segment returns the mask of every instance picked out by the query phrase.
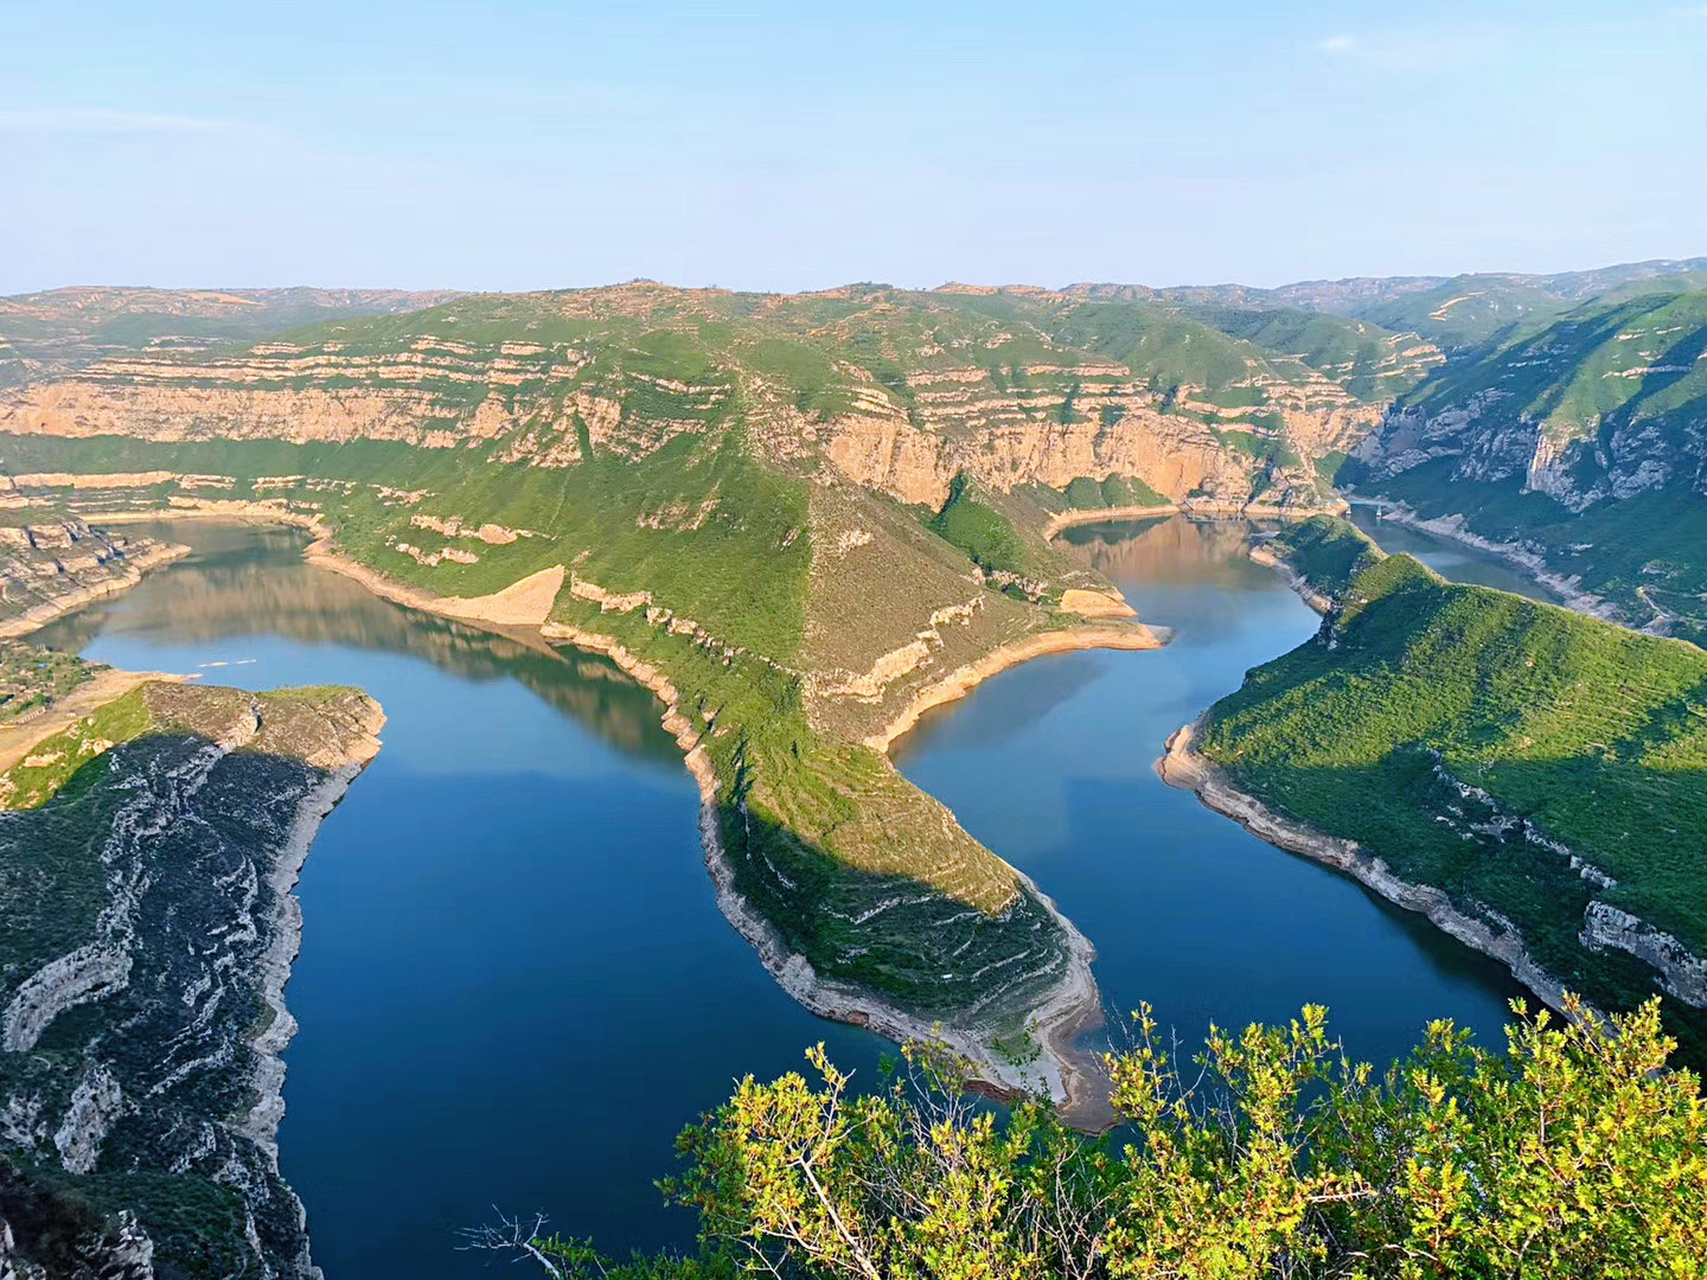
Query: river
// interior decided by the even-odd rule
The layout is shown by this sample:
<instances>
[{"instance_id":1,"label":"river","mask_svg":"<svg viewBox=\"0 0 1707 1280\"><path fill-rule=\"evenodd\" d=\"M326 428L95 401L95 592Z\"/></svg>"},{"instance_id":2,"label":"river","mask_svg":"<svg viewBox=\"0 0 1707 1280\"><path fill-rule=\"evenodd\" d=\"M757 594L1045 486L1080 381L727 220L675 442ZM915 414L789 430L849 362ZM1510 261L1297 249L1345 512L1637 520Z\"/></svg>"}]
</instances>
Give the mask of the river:
<instances>
[{"instance_id":1,"label":"river","mask_svg":"<svg viewBox=\"0 0 1707 1280\"><path fill-rule=\"evenodd\" d=\"M296 531L181 520L149 531L193 546L193 555L40 633L42 642L122 667L187 672L250 688L349 682L372 692L388 713L383 752L324 825L303 873L304 942L286 996L302 1028L289 1050L281 1166L307 1206L315 1258L331 1280L487 1275L490 1257L457 1252L457 1231L505 1212L548 1211L552 1227L616 1251L690 1242L692 1217L663 1207L652 1180L674 1171L673 1135L748 1072L765 1078L802 1067L802 1048L823 1039L836 1060L870 1081L884 1045L866 1032L813 1019L784 995L717 911L697 840L696 793L650 695L601 658L556 655L525 635L496 635L396 606L302 560ZM1318 620L1274 575L1246 559L1244 527L1175 520L1069 531L1068 540L1121 586L1145 620L1176 627L1175 642L1159 652L1076 652L1021 665L932 714L896 748L902 771L953 807L970 831L1036 878L1098 946L1101 987L1119 1018L1145 1000L1191 1044L1209 1024L1289 1017L1306 1001L1325 1003L1354 1053L1379 1060L1405 1051L1431 1017L1450 1016L1494 1036L1517 989L1501 969L1319 866L1273 849L1155 778L1151 766L1167 734L1239 683L1245 669L1302 642Z\"/></svg>"}]
</instances>

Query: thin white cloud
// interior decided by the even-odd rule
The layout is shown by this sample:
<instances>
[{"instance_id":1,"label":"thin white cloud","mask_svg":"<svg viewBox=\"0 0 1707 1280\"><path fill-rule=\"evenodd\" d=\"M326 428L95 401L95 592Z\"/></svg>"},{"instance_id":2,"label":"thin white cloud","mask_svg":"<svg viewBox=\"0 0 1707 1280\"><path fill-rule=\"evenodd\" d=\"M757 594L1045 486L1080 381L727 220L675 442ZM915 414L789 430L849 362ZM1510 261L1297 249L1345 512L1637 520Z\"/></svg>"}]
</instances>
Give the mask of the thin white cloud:
<instances>
[{"instance_id":1,"label":"thin white cloud","mask_svg":"<svg viewBox=\"0 0 1707 1280\"><path fill-rule=\"evenodd\" d=\"M127 136L157 134L188 134L234 136L253 136L273 132L258 126L242 122L165 114L144 113L94 108L57 107L0 111L0 133L16 136Z\"/></svg>"},{"instance_id":2,"label":"thin white cloud","mask_svg":"<svg viewBox=\"0 0 1707 1280\"><path fill-rule=\"evenodd\" d=\"M1502 50L1501 42L1486 36L1445 36L1393 33L1372 37L1337 34L1321 39L1316 47L1329 57L1386 71L1427 72L1449 70L1497 57Z\"/></svg>"}]
</instances>

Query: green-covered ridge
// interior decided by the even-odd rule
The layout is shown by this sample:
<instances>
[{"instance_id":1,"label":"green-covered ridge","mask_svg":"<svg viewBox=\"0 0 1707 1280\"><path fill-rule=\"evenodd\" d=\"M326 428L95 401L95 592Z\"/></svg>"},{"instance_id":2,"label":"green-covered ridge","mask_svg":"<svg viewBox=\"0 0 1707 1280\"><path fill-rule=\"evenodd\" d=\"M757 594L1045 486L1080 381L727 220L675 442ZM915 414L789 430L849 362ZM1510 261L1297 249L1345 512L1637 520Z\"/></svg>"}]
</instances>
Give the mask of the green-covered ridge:
<instances>
[{"instance_id":1,"label":"green-covered ridge","mask_svg":"<svg viewBox=\"0 0 1707 1280\"><path fill-rule=\"evenodd\" d=\"M1615 606L1627 621L1698 640L1707 635L1707 510L1702 486L1707 464L1707 289L1687 277L1648 283L1649 292L1590 300L1537 331L1442 370L1402 397L1340 475L1361 490L1403 501L1425 518L1461 516L1470 535L1513 547Z\"/></svg>"},{"instance_id":2,"label":"green-covered ridge","mask_svg":"<svg viewBox=\"0 0 1707 1280\"><path fill-rule=\"evenodd\" d=\"M1278 531L1260 541L1257 547L1287 564L1310 588L1328 597L1337 597L1346 591L1357 577L1384 557L1378 546L1348 520L1327 516L1315 516L1299 522L1282 526Z\"/></svg>"},{"instance_id":3,"label":"green-covered ridge","mask_svg":"<svg viewBox=\"0 0 1707 1280\"><path fill-rule=\"evenodd\" d=\"M1213 706L1200 733L1200 749L1245 790L1282 812L1330 834L1355 840L1404 879L1441 888L1466 914L1518 927L1530 954L1553 976L1610 1007L1630 1007L1668 981L1630 952L1582 943L1592 903L1612 907L1672 936L1700 957L1707 945L1707 655L1682 642L1640 634L1489 588L1447 583L1407 556L1380 559L1349 583L1315 639L1250 673L1241 689ZM1670 999L1667 1009L1698 1052L1707 1024L1701 1010Z\"/></svg>"},{"instance_id":4,"label":"green-covered ridge","mask_svg":"<svg viewBox=\"0 0 1707 1280\"><path fill-rule=\"evenodd\" d=\"M297 945L298 916L287 896L316 823L376 747L379 708L355 689L311 688L266 693L153 681L91 708L68 727L39 741L0 780L0 884L7 910L0 947L0 1201L25 1238L21 1247L54 1274L70 1274L76 1249L95 1267L151 1242L157 1275L311 1274L301 1207L278 1173L274 1140L282 1075L277 1058L289 1035L280 995Z\"/></svg>"}]
</instances>

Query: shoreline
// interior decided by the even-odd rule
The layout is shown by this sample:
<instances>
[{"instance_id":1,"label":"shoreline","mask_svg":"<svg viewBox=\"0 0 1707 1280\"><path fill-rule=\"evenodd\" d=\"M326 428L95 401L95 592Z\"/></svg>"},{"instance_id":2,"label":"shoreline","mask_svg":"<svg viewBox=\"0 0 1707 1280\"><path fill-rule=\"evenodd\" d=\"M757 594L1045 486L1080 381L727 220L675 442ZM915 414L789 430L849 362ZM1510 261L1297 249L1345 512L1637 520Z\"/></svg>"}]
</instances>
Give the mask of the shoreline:
<instances>
[{"instance_id":1,"label":"shoreline","mask_svg":"<svg viewBox=\"0 0 1707 1280\"><path fill-rule=\"evenodd\" d=\"M805 958L789 950L774 927L734 889L734 873L721 839L716 801L719 779L700 741L701 731L681 712L679 693L664 671L637 657L611 636L544 619L497 619L485 605L550 571L541 571L490 597L441 597L398 582L347 557L316 522L319 538L304 552L310 562L352 578L392 602L491 628L530 625L550 644L565 644L606 657L663 702L662 726L674 737L700 793L700 839L720 910L788 995L814 1015L867 1028L895 1042L935 1039L969 1061L980 1071L975 1081L1001 1097L1037 1089L1037 1071L1005 1062L992 1049L995 1028L974 1023L960 1028L913 1014L866 990L820 978ZM1091 968L1095 948L1032 879L1015 869L1015 874L1062 929L1068 944L1068 970L1049 1000L1030 1011L1043 1053L1042 1082L1069 1123L1095 1133L1110 1128L1115 1118L1104 1093L1100 1055L1077 1048L1077 1039L1103 1023L1104 1015ZM1003 646L928 687L888 727L881 751L913 725L925 710L962 697L986 678L1036 656L1088 648L1153 649L1167 643L1157 630L1139 623L1116 627L1078 627L1035 635Z\"/></svg>"},{"instance_id":2,"label":"shoreline","mask_svg":"<svg viewBox=\"0 0 1707 1280\"><path fill-rule=\"evenodd\" d=\"M1516 568L1555 597L1556 604L1581 614L1635 630L1646 629L1631 627L1618 607L1604 598L1580 589L1580 578L1567 578L1549 569L1543 556L1518 544L1498 542L1469 531L1463 514L1452 514L1425 519L1407 505L1399 503L1382 509L1378 519L1489 554ZM1664 621L1657 613L1655 622Z\"/></svg>"},{"instance_id":3,"label":"shoreline","mask_svg":"<svg viewBox=\"0 0 1707 1280\"><path fill-rule=\"evenodd\" d=\"M18 639L30 634L65 616L99 600L122 594L138 584L148 571L181 558L189 553L189 547L168 543L141 552L135 556L121 556L125 570L119 577L92 587L81 587L38 605L15 617L0 621L0 639Z\"/></svg>"},{"instance_id":4,"label":"shoreline","mask_svg":"<svg viewBox=\"0 0 1707 1280\"><path fill-rule=\"evenodd\" d=\"M1289 563L1282 557L1267 549L1266 545L1256 544L1249 549L1248 558L1255 563L1273 569L1286 586L1300 596L1304 603L1320 615L1326 616L1333 607L1333 599L1317 589Z\"/></svg>"},{"instance_id":5,"label":"shoreline","mask_svg":"<svg viewBox=\"0 0 1707 1280\"><path fill-rule=\"evenodd\" d=\"M548 620L551 600L530 599L514 609L519 591L549 575L561 582L562 567L543 570L484 598L440 597L364 566L340 550L323 520L269 505L228 500L153 511L120 512L99 517L115 524L193 518L286 523L315 536L303 553L308 562L354 580L374 594L394 603L509 635L511 628L531 630L549 644L564 644L605 656L664 703L661 721L683 752L685 767L700 789L700 838L720 911L749 943L782 989L815 1016L865 1027L893 1041L937 1040L970 1061L978 1073L974 1083L1001 1097L1036 1090L1041 1081L1069 1123L1096 1133L1113 1125L1099 1054L1078 1049L1076 1041L1105 1020L1091 968L1095 948L1030 877L1014 869L1021 883L1061 927L1067 940L1068 970L1047 1000L1029 1012L1044 1057L1027 1068L1004 1060L992 1048L996 1028L973 1023L958 1028L911 1013L870 992L820 978L804 958L788 950L775 929L733 888L733 873L718 828L716 793L719 782L696 728L680 710L678 692L664 672L631 653L612 637ZM914 725L925 710L963 697L988 677L1037 656L1091 648L1154 649L1166 643L1165 634L1142 624L1090 626L1080 625L1011 641L927 687L885 728L880 752Z\"/></svg>"},{"instance_id":6,"label":"shoreline","mask_svg":"<svg viewBox=\"0 0 1707 1280\"><path fill-rule=\"evenodd\" d=\"M1095 627L1075 626L1035 634L1001 645L922 688L883 728L863 739L863 744L886 755L896 741L912 730L927 711L963 698L986 679L1034 658L1065 652L1098 649L1131 651L1160 649L1172 638L1167 629L1136 622L1117 627Z\"/></svg>"},{"instance_id":7,"label":"shoreline","mask_svg":"<svg viewBox=\"0 0 1707 1280\"><path fill-rule=\"evenodd\" d=\"M1204 716L1197 720L1178 729L1167 740L1165 753L1153 765L1159 777L1170 786L1195 793L1204 806L1234 821L1261 840L1284 851L1318 862L1342 873L1395 906L1421 914L1438 929L1468 947L1503 964L1518 982L1552 1009L1563 1008L1564 986L1529 956L1523 936L1515 929L1497 932L1483 922L1461 913L1441 889L1408 881L1394 874L1383 859L1368 853L1354 841L1331 836L1273 810L1257 798L1236 788L1218 765L1192 748Z\"/></svg>"},{"instance_id":8,"label":"shoreline","mask_svg":"<svg viewBox=\"0 0 1707 1280\"><path fill-rule=\"evenodd\" d=\"M1345 515L1350 506L1342 497L1337 504L1318 507L1292 507L1272 504L1189 498L1181 502L1102 508L1071 508L1052 514L1041 530L1046 543L1069 527L1109 522L1113 523L1163 517L1178 514L1199 518L1268 519L1301 520L1316 515Z\"/></svg>"},{"instance_id":9,"label":"shoreline","mask_svg":"<svg viewBox=\"0 0 1707 1280\"><path fill-rule=\"evenodd\" d=\"M257 994L272 1017L249 1043L254 1059L251 1083L257 1099L247 1113L226 1123L254 1142L289 1195L303 1243L301 1255L293 1260L300 1280L323 1280L323 1272L312 1261L306 1209L298 1193L280 1174L277 1131L286 1110L283 1093L287 1070L283 1055L300 1026L286 1005L285 991L295 959L300 954L304 915L295 889L319 828L381 748L378 734L387 719L380 705L368 696L369 714L362 727L364 734L345 750L342 760L322 769L324 779L301 797L289 832L267 878L276 903L271 943L259 962Z\"/></svg>"},{"instance_id":10,"label":"shoreline","mask_svg":"<svg viewBox=\"0 0 1707 1280\"><path fill-rule=\"evenodd\" d=\"M45 739L65 730L79 719L145 683L153 682L184 683L194 677L159 672L132 672L109 667L95 673L90 680L74 689L38 714L0 727L0 773L5 773L23 760Z\"/></svg>"},{"instance_id":11,"label":"shoreline","mask_svg":"<svg viewBox=\"0 0 1707 1280\"><path fill-rule=\"evenodd\" d=\"M908 1012L869 991L820 977L806 958L790 950L775 927L739 893L722 839L716 797L718 778L700 740L701 732L680 710L678 692L665 674L609 637L566 624L546 623L539 630L546 639L603 655L666 703L662 724L674 736L700 792L700 834L707 870L715 887L718 907L786 994L815 1016L865 1028L901 1045L910 1040L940 1042L980 1070L972 1083L985 1085L994 1095L1011 1097L1035 1089L1039 1081L1023 1068L1000 1060L988 1042L996 1028L972 1024L961 1028ZM1090 966L1096 952L1089 942L1028 876L1015 873L1061 927L1068 940L1068 972L1050 1000L1031 1012L1045 1056L1044 1083L1068 1123L1098 1133L1112 1126L1114 1116L1100 1086L1104 1079L1099 1056L1076 1049L1076 1039L1103 1022L1103 1011Z\"/></svg>"}]
</instances>

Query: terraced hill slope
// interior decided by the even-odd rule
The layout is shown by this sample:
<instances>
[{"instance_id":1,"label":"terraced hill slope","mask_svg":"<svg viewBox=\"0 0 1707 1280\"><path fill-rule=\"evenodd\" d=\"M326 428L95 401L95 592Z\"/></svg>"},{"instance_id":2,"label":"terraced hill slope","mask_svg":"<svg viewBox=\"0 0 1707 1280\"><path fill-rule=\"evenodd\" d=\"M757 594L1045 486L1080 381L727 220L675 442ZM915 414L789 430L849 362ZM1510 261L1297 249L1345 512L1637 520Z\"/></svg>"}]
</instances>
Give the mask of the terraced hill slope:
<instances>
[{"instance_id":1,"label":"terraced hill slope","mask_svg":"<svg viewBox=\"0 0 1707 1280\"><path fill-rule=\"evenodd\" d=\"M1320 522L1314 531L1295 530L1286 551L1297 571L1338 589L1319 635L1290 653L1251 672L1240 690L1214 705L1176 755L1199 752L1237 792L1183 764L1186 784L1278 842L1325 859L1509 964L1525 981L1555 999L1560 986L1584 993L1603 1008L1629 1008L1660 991L1669 1017L1695 1058L1707 1051L1707 656L1681 641L1641 635L1556 607L1483 587L1447 583L1407 556L1383 557L1349 526ZM1254 797L1280 824L1236 795Z\"/></svg>"},{"instance_id":2,"label":"terraced hill slope","mask_svg":"<svg viewBox=\"0 0 1707 1280\"><path fill-rule=\"evenodd\" d=\"M1362 490L1402 499L1425 518L1455 518L1455 528L1527 554L1609 602L1625 620L1698 640L1707 635L1707 366L1707 288L1669 288L1624 299L1597 300L1571 311L1536 334L1441 371L1399 398L1379 430L1358 447L1344 474Z\"/></svg>"},{"instance_id":3,"label":"terraced hill slope","mask_svg":"<svg viewBox=\"0 0 1707 1280\"><path fill-rule=\"evenodd\" d=\"M1591 299L1648 292L1663 278L1683 278L1692 288L1707 283L1707 258L1654 260L1555 274L1473 273L1454 276L1368 277L1300 282L1270 289L1231 285L1150 289L1135 285L1077 284L1067 291L1077 296L1152 300L1201 307L1261 311L1275 308L1332 314L1415 335L1453 354L1507 341L1525 331L1531 331Z\"/></svg>"},{"instance_id":4,"label":"terraced hill slope","mask_svg":"<svg viewBox=\"0 0 1707 1280\"><path fill-rule=\"evenodd\" d=\"M34 742L0 776L0 892L7 926L0 933L0 1220L4 1261L26 1275L318 1276L310 1261L301 1205L279 1175L274 1133L282 1110L280 1052L295 1029L281 996L299 934L299 912L289 892L319 822L377 748L378 706L354 690L314 689L262 694L153 681L89 706L66 726ZM104 679L73 659L48 657L55 685L92 688ZM8 649L8 670L28 668L26 645Z\"/></svg>"},{"instance_id":5,"label":"terraced hill slope","mask_svg":"<svg viewBox=\"0 0 1707 1280\"><path fill-rule=\"evenodd\" d=\"M25 381L31 377L81 366L121 351L198 350L222 344L250 341L290 328L339 316L382 314L418 309L453 295L449 291L423 292L297 288L217 290L169 290L146 288L82 287L0 297L0 386Z\"/></svg>"},{"instance_id":6,"label":"terraced hill slope","mask_svg":"<svg viewBox=\"0 0 1707 1280\"><path fill-rule=\"evenodd\" d=\"M726 908L786 986L810 1006L904 1036L941 1022L994 1081L1066 1091L1087 1067L1067 1049L1073 1031L1097 1015L1089 947L1041 894L892 769L885 747L918 713L1006 663L1057 647L1157 644L1095 571L1060 558L1037 534L1063 509L1188 504L1212 510L1305 512L1337 506L1327 474L1380 418L1386 401L1439 360L1428 344L1336 318L1274 313L1201 319L1180 305L953 286L922 294L867 284L796 297L679 290L642 282L608 289L456 298L422 311L317 324L235 350L118 354L0 395L0 454L20 489L96 521L139 508L242 512L294 520L327 537L320 554L385 591L455 616L544 627L555 640L607 651L660 691L707 792L706 838ZM1011 1061L1029 1037L1047 1051L1032 1065Z\"/></svg>"},{"instance_id":7,"label":"terraced hill slope","mask_svg":"<svg viewBox=\"0 0 1707 1280\"><path fill-rule=\"evenodd\" d=\"M172 508L260 513L307 524L334 539L341 567L425 606L468 618L544 626L556 640L609 651L663 693L708 790L706 835L727 908L790 990L816 1009L910 1035L941 1021L996 1081L1068 1090L1070 1034L1098 1014L1088 946L1039 892L894 771L883 748L920 707L1021 655L1064 646L1158 644L1092 571L1070 565L1035 536L1046 514L1089 486L1102 503L1131 495L1301 505L1325 500L1309 458L1367 426L1377 411L1306 365L1279 368L1255 350L1195 323L1026 293L909 295L871 287L789 299L639 286L607 290L458 300L420 313L326 324L230 354L122 356L5 395L0 450L21 489L97 520L125 510ZM1051 1048L1036 1065L1009 1060L1032 1034Z\"/></svg>"}]
</instances>

